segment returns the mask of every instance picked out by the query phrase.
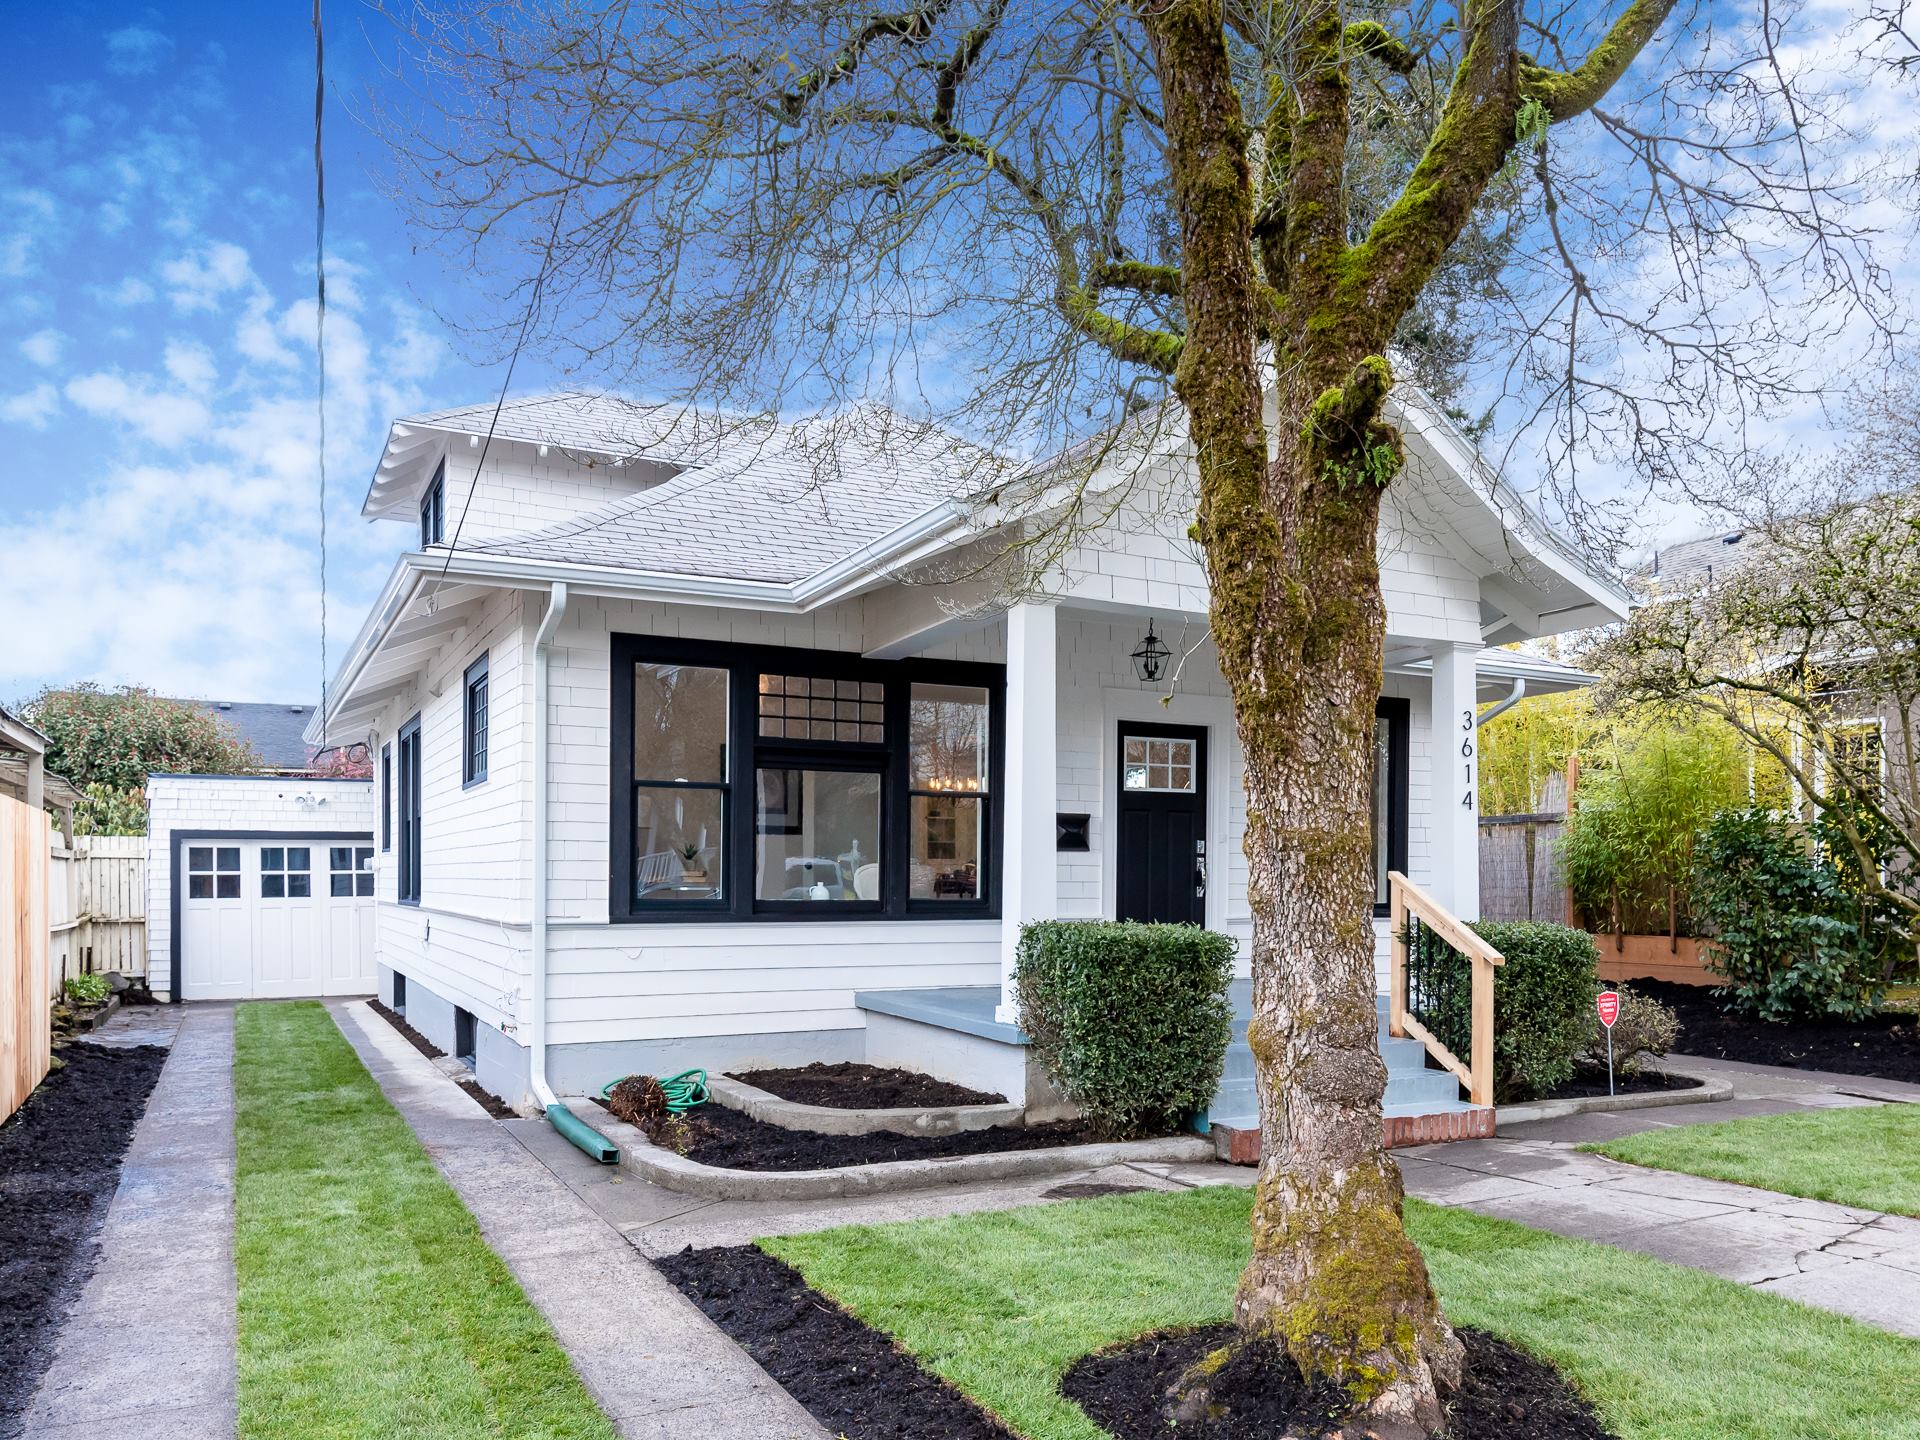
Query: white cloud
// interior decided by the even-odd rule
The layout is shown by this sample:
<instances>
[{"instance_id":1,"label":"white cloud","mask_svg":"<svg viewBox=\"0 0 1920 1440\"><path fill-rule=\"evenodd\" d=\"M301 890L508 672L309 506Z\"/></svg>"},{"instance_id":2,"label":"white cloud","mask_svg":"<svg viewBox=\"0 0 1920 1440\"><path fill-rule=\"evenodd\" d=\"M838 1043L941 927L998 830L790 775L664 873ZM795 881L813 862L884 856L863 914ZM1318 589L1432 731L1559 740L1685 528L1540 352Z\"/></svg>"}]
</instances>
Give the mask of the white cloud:
<instances>
[{"instance_id":1,"label":"white cloud","mask_svg":"<svg viewBox=\"0 0 1920 1440\"><path fill-rule=\"evenodd\" d=\"M56 365L68 337L56 330L49 328L37 332L21 342L19 348L22 354L35 365L44 368Z\"/></svg>"},{"instance_id":2,"label":"white cloud","mask_svg":"<svg viewBox=\"0 0 1920 1440\"><path fill-rule=\"evenodd\" d=\"M140 378L130 381L118 373L102 371L78 377L68 382L64 390L68 400L88 413L124 424L143 439L164 447L175 447L206 430L210 418L205 404L195 396L156 389Z\"/></svg>"},{"instance_id":3,"label":"white cloud","mask_svg":"<svg viewBox=\"0 0 1920 1440\"><path fill-rule=\"evenodd\" d=\"M259 363L281 366L291 366L300 363L301 356L284 341L281 332L281 327L273 312L274 308L271 298L263 292L250 298L237 325L235 339L236 346L242 355Z\"/></svg>"},{"instance_id":4,"label":"white cloud","mask_svg":"<svg viewBox=\"0 0 1920 1440\"><path fill-rule=\"evenodd\" d=\"M163 362L168 373L174 381L191 391L200 392L210 389L218 375L212 352L205 346L193 341L169 340L165 346Z\"/></svg>"},{"instance_id":5,"label":"white cloud","mask_svg":"<svg viewBox=\"0 0 1920 1440\"><path fill-rule=\"evenodd\" d=\"M184 313L216 309L227 294L256 285L247 250L228 242L215 242L198 251L163 263L160 267L161 278L169 287L169 297L175 309Z\"/></svg>"},{"instance_id":6,"label":"white cloud","mask_svg":"<svg viewBox=\"0 0 1920 1440\"><path fill-rule=\"evenodd\" d=\"M0 421L42 430L59 408L59 393L51 383L42 382L24 393L0 399Z\"/></svg>"},{"instance_id":7,"label":"white cloud","mask_svg":"<svg viewBox=\"0 0 1920 1440\"><path fill-rule=\"evenodd\" d=\"M99 303L115 308L130 308L152 302L156 294L150 283L138 277L128 275L112 286L89 286L88 291Z\"/></svg>"},{"instance_id":8,"label":"white cloud","mask_svg":"<svg viewBox=\"0 0 1920 1440\"><path fill-rule=\"evenodd\" d=\"M111 32L105 37L108 53L106 67L111 73L130 76L153 72L172 57L174 46L172 39L163 33L135 25Z\"/></svg>"},{"instance_id":9,"label":"white cloud","mask_svg":"<svg viewBox=\"0 0 1920 1440\"><path fill-rule=\"evenodd\" d=\"M7 217L7 228L0 231L0 277L23 278L37 269L36 252L41 242L49 237L58 215L58 207L55 197L43 189L27 188L11 190L0 196L0 214Z\"/></svg>"}]
</instances>

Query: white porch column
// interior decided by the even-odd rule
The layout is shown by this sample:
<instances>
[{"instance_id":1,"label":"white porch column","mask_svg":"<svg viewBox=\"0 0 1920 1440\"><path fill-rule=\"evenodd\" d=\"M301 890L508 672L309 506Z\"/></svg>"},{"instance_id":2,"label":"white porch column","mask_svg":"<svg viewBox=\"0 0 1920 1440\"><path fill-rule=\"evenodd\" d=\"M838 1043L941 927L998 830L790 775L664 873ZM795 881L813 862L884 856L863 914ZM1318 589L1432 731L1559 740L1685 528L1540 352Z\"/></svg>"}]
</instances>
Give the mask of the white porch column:
<instances>
[{"instance_id":1,"label":"white porch column","mask_svg":"<svg viewBox=\"0 0 1920 1440\"><path fill-rule=\"evenodd\" d=\"M1057 614L1051 605L1024 602L1013 605L1006 614L1006 722L1002 881L1001 986L996 1018L1004 1023L1017 1023L1013 979L1019 930L1023 921L1056 918L1058 903L1056 844L1057 766Z\"/></svg>"},{"instance_id":2,"label":"white porch column","mask_svg":"<svg viewBox=\"0 0 1920 1440\"><path fill-rule=\"evenodd\" d=\"M1456 643L1431 646L1433 730L1431 764L1431 872L1429 890L1443 906L1461 919L1471 921L1479 917L1478 757L1476 660L1481 646Z\"/></svg>"}]
</instances>

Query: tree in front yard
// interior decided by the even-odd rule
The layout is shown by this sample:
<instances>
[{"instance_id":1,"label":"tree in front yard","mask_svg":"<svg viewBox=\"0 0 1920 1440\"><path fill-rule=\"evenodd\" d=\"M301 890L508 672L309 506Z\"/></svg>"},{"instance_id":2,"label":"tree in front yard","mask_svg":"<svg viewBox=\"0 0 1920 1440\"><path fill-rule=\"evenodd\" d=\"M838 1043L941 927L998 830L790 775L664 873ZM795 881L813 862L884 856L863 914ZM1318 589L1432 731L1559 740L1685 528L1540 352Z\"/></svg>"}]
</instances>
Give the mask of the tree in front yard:
<instances>
[{"instance_id":1,"label":"tree in front yard","mask_svg":"<svg viewBox=\"0 0 1920 1440\"><path fill-rule=\"evenodd\" d=\"M1804 168L1821 142L1796 120L1774 22L1655 44L1675 0L1635 0L1586 10L1494 0L1453 8L1197 0L900 0L891 7L831 0L451 2L396 12L404 70L437 116L397 107L393 132L418 220L506 284L492 333L530 339L606 376L763 411L880 398L1005 448L1041 453L1072 437L1159 427L1190 444L1199 476L1191 533L1209 574L1211 635L1233 697L1244 768L1263 1167L1235 1316L1243 1334L1276 1337L1307 1375L1344 1385L1366 1429L1384 1436L1435 1434L1463 1356L1402 1221L1402 1185L1381 1141L1384 1072L1375 1037L1369 782L1386 619L1377 560L1382 499L1406 460L1402 437L1385 416L1397 354L1448 355L1461 334L1497 334L1539 415L1564 421L1559 454L1583 453L1604 433L1616 454L1665 473L1688 462L1723 412L1795 389L1766 284L1818 270L1825 324L1880 304L1845 194ZM1023 491L1013 468L984 487L1026 557L1058 554L1058 537L1117 510L1087 479L1112 443ZM1727 260L1745 309L1738 340L1718 339ZM1596 379L1594 341L1623 362Z\"/></svg>"},{"instance_id":2,"label":"tree in front yard","mask_svg":"<svg viewBox=\"0 0 1920 1440\"><path fill-rule=\"evenodd\" d=\"M48 737L47 768L73 782L84 793L75 810L76 829L83 833L140 834L145 830L144 782L150 773L246 773L260 768L260 759L250 746L219 719L186 702L163 698L135 685L108 689L84 682L70 687L44 689L21 707L22 717Z\"/></svg>"}]
</instances>

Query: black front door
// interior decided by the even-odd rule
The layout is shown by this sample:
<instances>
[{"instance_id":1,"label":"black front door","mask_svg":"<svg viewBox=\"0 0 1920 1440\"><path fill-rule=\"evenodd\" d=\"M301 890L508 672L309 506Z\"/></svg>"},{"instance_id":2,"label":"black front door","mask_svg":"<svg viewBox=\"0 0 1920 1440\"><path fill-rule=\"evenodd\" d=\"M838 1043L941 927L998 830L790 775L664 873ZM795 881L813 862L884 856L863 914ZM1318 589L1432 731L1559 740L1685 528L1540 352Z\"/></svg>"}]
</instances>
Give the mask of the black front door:
<instances>
[{"instance_id":1,"label":"black front door","mask_svg":"<svg viewBox=\"0 0 1920 1440\"><path fill-rule=\"evenodd\" d=\"M1126 722L1119 727L1119 774L1117 778L1117 919L1204 925L1206 880L1210 859L1206 852L1206 729L1144 722Z\"/></svg>"}]
</instances>

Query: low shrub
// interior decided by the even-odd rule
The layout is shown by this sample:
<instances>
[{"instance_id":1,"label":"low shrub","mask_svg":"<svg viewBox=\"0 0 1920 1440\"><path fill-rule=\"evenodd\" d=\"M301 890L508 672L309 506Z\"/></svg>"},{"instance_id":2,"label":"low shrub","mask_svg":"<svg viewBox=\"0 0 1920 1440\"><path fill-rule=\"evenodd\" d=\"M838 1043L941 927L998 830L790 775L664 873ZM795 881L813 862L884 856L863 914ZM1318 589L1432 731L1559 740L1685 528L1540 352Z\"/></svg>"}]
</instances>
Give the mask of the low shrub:
<instances>
[{"instance_id":1,"label":"low shrub","mask_svg":"<svg viewBox=\"0 0 1920 1440\"><path fill-rule=\"evenodd\" d=\"M1504 963L1495 969L1494 1077L1496 1103L1510 1103L1545 1095L1571 1078L1587 1045L1587 1021L1597 989L1597 948L1591 934L1553 923L1482 921L1471 927L1502 954ZM1438 1006L1423 1023L1464 1062L1470 1061L1472 1035L1470 961L1449 949L1445 954L1462 968L1456 983L1443 986Z\"/></svg>"},{"instance_id":2,"label":"low shrub","mask_svg":"<svg viewBox=\"0 0 1920 1440\"><path fill-rule=\"evenodd\" d=\"M1192 926L1124 922L1042 921L1022 927L1017 960L1016 987L1022 1027L1032 1039L1035 1056L1054 1083L1101 1131L1122 1138L1166 1132L1209 1104L1217 1088L1231 1034L1232 1011L1228 995L1236 943L1229 937Z\"/></svg>"},{"instance_id":3,"label":"low shrub","mask_svg":"<svg viewBox=\"0 0 1920 1440\"><path fill-rule=\"evenodd\" d=\"M1803 828L1766 810L1748 810L1723 813L1704 828L1698 844L1693 884L1695 912L1705 921L1709 937L1703 961L1725 981L1712 992L1733 1011L1767 1022L1866 1018L1876 1011L1883 986L1885 955L1891 940L1886 923L1839 867L1823 858Z\"/></svg>"},{"instance_id":4,"label":"low shrub","mask_svg":"<svg viewBox=\"0 0 1920 1440\"><path fill-rule=\"evenodd\" d=\"M1666 1055L1678 1035L1678 1019L1674 1008L1620 985L1620 1009L1612 1034L1614 1072L1622 1080L1639 1075L1648 1061ZM1587 1012L1587 1045L1584 1060L1590 1067L1605 1068L1608 1057L1608 1036L1591 1004Z\"/></svg>"},{"instance_id":5,"label":"low shrub","mask_svg":"<svg viewBox=\"0 0 1920 1440\"><path fill-rule=\"evenodd\" d=\"M82 973L68 978L64 984L65 997L74 1003L91 1007L103 1004L109 994L109 985L104 975L96 973Z\"/></svg>"}]
</instances>

